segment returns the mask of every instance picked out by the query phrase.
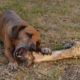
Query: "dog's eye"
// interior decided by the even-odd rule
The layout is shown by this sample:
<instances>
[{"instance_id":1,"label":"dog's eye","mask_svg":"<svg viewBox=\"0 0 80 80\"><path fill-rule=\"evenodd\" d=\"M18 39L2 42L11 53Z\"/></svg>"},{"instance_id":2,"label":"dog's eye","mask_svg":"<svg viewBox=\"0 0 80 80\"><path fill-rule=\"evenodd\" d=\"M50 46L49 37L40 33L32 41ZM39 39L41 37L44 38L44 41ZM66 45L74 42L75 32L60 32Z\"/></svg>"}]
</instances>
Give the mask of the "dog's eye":
<instances>
[{"instance_id":1,"label":"dog's eye","mask_svg":"<svg viewBox=\"0 0 80 80\"><path fill-rule=\"evenodd\" d=\"M27 31L26 35L30 38L32 38L33 34L32 33L28 33Z\"/></svg>"}]
</instances>

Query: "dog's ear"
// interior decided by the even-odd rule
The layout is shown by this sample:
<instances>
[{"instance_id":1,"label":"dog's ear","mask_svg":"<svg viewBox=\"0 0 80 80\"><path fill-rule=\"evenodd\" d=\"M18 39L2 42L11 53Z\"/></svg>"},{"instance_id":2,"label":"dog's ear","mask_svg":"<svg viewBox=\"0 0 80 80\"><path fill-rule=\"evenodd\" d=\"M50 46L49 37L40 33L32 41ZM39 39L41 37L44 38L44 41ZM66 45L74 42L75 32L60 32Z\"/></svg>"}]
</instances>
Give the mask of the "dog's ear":
<instances>
[{"instance_id":1,"label":"dog's ear","mask_svg":"<svg viewBox=\"0 0 80 80\"><path fill-rule=\"evenodd\" d=\"M11 35L12 38L17 39L19 32L25 28L27 26L21 25L23 26L15 26L12 28Z\"/></svg>"}]
</instances>

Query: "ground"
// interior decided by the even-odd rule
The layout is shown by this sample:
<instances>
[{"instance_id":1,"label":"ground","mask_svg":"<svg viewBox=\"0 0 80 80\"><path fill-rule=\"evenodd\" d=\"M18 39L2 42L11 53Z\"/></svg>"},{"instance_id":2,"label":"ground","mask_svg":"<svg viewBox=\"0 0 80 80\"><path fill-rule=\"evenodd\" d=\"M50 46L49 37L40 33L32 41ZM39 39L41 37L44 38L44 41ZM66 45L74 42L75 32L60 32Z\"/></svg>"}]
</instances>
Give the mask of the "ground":
<instances>
[{"instance_id":1,"label":"ground","mask_svg":"<svg viewBox=\"0 0 80 80\"><path fill-rule=\"evenodd\" d=\"M42 39L42 46L45 47L49 47L53 50L56 50L63 49L63 46L65 42L67 42L75 40L80 40L80 0L0 0L0 13L8 9L14 10L18 14L31 25L40 31ZM80 59L74 59L58 61L53 63L54 62L43 63L39 64L35 64L29 68L23 67L25 66L20 66L20 67L17 72L12 72L7 69L7 63L2 54L2 51L0 54L0 63L1 61L0 68L0 72L1 72L0 76L0 80L80 80L80 61L79 61Z\"/></svg>"}]
</instances>

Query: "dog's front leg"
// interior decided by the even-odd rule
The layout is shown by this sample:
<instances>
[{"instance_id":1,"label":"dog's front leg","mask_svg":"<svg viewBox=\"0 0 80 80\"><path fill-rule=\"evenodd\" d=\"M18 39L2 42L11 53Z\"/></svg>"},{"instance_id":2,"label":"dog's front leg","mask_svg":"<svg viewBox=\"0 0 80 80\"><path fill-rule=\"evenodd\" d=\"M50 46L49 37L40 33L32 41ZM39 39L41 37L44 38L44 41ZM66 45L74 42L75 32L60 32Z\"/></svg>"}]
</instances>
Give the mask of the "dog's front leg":
<instances>
[{"instance_id":1,"label":"dog's front leg","mask_svg":"<svg viewBox=\"0 0 80 80\"><path fill-rule=\"evenodd\" d=\"M11 50L12 48L11 43L8 37L5 35L4 44L5 52L4 50L5 56L8 60L9 61L8 68L10 68L12 70L16 70L18 66L17 62L12 56Z\"/></svg>"},{"instance_id":2,"label":"dog's front leg","mask_svg":"<svg viewBox=\"0 0 80 80\"><path fill-rule=\"evenodd\" d=\"M8 60L9 61L8 68L12 70L16 70L18 66L18 65L15 59L13 58L9 49L5 48L5 56Z\"/></svg>"},{"instance_id":3,"label":"dog's front leg","mask_svg":"<svg viewBox=\"0 0 80 80\"><path fill-rule=\"evenodd\" d=\"M49 48L47 48L43 47L45 48L41 47L37 47L36 53L37 52L39 52L43 54L44 55L51 55L52 54L52 50Z\"/></svg>"},{"instance_id":4,"label":"dog's front leg","mask_svg":"<svg viewBox=\"0 0 80 80\"><path fill-rule=\"evenodd\" d=\"M51 55L52 54L52 50L49 48L41 48L40 52L44 55Z\"/></svg>"}]
</instances>

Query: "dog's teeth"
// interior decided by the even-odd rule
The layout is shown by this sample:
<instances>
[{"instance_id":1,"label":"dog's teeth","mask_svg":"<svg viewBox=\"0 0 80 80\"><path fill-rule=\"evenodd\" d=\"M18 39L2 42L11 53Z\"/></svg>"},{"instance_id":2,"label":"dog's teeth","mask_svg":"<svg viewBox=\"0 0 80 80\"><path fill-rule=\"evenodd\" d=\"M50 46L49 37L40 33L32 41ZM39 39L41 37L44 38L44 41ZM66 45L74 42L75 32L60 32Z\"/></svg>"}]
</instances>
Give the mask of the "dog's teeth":
<instances>
[{"instance_id":1,"label":"dog's teeth","mask_svg":"<svg viewBox=\"0 0 80 80\"><path fill-rule=\"evenodd\" d=\"M20 58L23 56L16 56Z\"/></svg>"}]
</instances>

